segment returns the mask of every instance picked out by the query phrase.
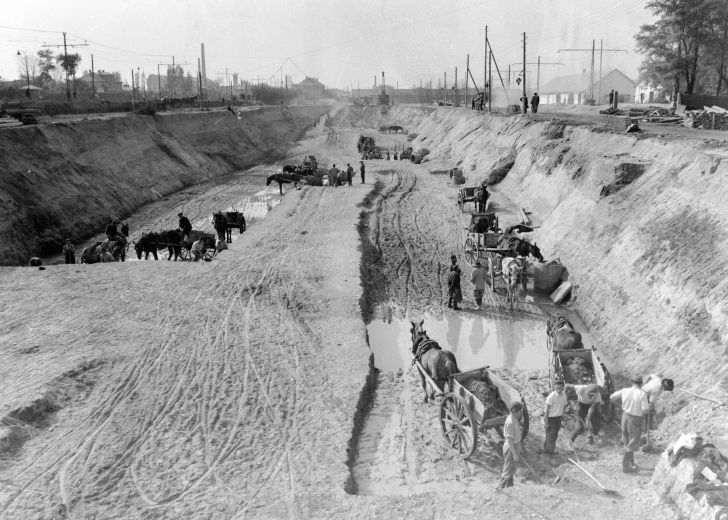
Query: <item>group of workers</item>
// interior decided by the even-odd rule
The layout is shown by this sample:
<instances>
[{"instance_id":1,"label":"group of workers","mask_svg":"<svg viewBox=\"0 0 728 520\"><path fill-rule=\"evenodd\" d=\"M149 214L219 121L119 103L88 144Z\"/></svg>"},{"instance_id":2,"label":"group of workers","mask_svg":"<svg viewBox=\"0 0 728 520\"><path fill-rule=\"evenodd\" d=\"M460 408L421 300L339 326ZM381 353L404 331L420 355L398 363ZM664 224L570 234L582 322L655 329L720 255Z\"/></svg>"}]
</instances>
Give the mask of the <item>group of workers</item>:
<instances>
[{"instance_id":1,"label":"group of workers","mask_svg":"<svg viewBox=\"0 0 728 520\"><path fill-rule=\"evenodd\" d=\"M640 448L643 428L648 431L653 425L656 402L663 391L673 391L675 382L668 378L663 378L656 374L650 374L644 382L642 376L637 376L631 379L631 386L617 391L609 396L610 401L619 403L622 409L621 428L621 437L625 449L622 459L622 471L626 473L636 472L638 468L634 460L634 453ZM557 379L552 392L545 399L544 418L545 436L543 453L551 455L556 453L555 447L567 403L566 388L572 388L576 394L578 406L577 415L577 427L571 434L568 447L573 451L573 443L580 434L587 432L588 442L592 445L601 428L602 408L603 403L602 394L603 388L596 384L571 385ZM505 439L503 450L504 464L497 490L513 486L513 478L518 463L526 464L521 439L520 421L522 413L522 404L519 402L512 405L503 428Z\"/></svg>"},{"instance_id":2,"label":"group of workers","mask_svg":"<svg viewBox=\"0 0 728 520\"><path fill-rule=\"evenodd\" d=\"M343 179L338 178L342 171L333 164L328 173L328 182L330 187L336 187L343 184ZM347 185L352 186L353 185L352 181L354 174L354 169L348 162L345 172ZM360 161L360 170L361 184L365 183L365 166L363 161Z\"/></svg>"}]
</instances>

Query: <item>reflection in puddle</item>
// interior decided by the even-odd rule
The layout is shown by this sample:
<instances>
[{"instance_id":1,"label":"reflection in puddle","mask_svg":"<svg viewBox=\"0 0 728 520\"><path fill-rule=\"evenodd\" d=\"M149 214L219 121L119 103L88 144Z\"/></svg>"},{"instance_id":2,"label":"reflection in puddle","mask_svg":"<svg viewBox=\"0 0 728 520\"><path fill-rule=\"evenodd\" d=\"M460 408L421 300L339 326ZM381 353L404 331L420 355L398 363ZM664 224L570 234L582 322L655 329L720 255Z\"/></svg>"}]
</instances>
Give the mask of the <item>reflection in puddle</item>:
<instances>
[{"instance_id":1,"label":"reflection in puddle","mask_svg":"<svg viewBox=\"0 0 728 520\"><path fill-rule=\"evenodd\" d=\"M430 338L438 342L441 347L454 353L460 369L464 371L488 365L499 368L512 368L522 370L542 369L547 367L546 328L547 317L520 317L514 314L512 319L458 315L439 320L425 315L424 327ZM411 347L410 321L392 318L370 322L367 327L370 346L374 354L375 366L382 371L395 371L408 367L411 363L409 351ZM577 320L569 313L559 310L568 315L576 327L584 336L584 341L591 347L590 338L581 320Z\"/></svg>"}]
</instances>

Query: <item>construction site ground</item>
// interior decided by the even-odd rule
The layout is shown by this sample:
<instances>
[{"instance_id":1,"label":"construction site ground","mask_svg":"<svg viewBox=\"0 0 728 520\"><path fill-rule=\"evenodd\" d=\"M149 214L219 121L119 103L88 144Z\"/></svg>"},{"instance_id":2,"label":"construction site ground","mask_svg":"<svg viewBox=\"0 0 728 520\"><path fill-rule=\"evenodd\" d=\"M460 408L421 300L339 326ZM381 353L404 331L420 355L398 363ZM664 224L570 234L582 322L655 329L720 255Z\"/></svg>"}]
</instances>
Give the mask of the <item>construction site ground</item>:
<instances>
[{"instance_id":1,"label":"construction site ground","mask_svg":"<svg viewBox=\"0 0 728 520\"><path fill-rule=\"evenodd\" d=\"M0 365L0 519L403 518L627 519L680 518L670 505L656 497L649 483L658 454L638 453L639 472L626 476L621 471L621 445L617 423L608 424L593 447L581 436L573 453L564 441L576 424L570 411L554 456L538 453L543 443L543 398L548 388L547 369L496 368L523 393L532 419L525 456L536 473L520 468L513 489L495 491L502 464L501 442L495 431L480 440L476 456L466 461L445 444L439 425L439 404L425 404L418 374L411 365L397 371L377 370L368 341L367 324L382 320L439 320L455 318L457 312L447 308L447 267L452 253L464 263L462 244L469 216L455 204L457 189L446 176L429 173L447 162L417 165L404 161L367 161L366 184L359 181L356 141L362 132L400 147L408 143L404 135L377 136L378 118L344 106L332 108L327 120L309 131L290 153L296 159L312 153L325 165L355 165L354 186L294 188L286 184L281 198L275 182L266 194L270 209L210 263L150 261L88 265L48 265L44 268L0 267L1 302ZM462 315L487 321L507 348L546 347L546 317L557 308L529 290L511 312L502 291L486 291L483 311L475 309L468 269L464 270ZM134 239L150 222L174 224L179 207L200 227L211 230L208 215L224 201L260 195L269 166L257 167L214 185L204 183L147 207L131 218ZM520 221L522 204L494 187L493 203L503 225ZM578 461L615 493L605 493L567 459ZM411 344L393 341L391 348L406 356ZM618 387L630 375L615 369ZM513 336L518 328L538 332Z\"/></svg>"}]
</instances>

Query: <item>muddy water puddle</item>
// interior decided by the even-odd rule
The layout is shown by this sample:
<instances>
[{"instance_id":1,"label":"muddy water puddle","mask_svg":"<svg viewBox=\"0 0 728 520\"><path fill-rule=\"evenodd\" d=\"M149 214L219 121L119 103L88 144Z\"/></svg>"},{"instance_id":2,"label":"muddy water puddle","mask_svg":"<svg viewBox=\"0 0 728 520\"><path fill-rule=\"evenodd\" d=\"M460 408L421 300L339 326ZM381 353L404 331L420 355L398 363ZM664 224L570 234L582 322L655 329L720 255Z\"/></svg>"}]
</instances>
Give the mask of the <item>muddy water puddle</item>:
<instances>
[{"instance_id":1,"label":"muddy water puddle","mask_svg":"<svg viewBox=\"0 0 728 520\"><path fill-rule=\"evenodd\" d=\"M426 315L424 321L424 327L430 338L436 341L444 349L452 351L455 355L460 369L467 370L489 365L494 367L513 368L524 370L540 369L546 366L547 362L545 327L545 321L530 319L494 319L477 316L467 316L457 315L438 320ZM370 346L374 354L375 365L379 370L395 372L405 368L411 364L410 350L411 346L410 321L394 318L390 320L374 321L367 326Z\"/></svg>"}]
</instances>

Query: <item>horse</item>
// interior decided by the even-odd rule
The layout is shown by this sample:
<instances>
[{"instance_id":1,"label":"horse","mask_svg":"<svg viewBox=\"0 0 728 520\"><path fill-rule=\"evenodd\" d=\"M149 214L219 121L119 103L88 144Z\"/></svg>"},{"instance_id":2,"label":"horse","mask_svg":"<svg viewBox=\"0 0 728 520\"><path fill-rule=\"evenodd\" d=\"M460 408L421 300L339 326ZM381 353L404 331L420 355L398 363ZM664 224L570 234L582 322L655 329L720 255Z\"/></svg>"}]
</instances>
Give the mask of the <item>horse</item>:
<instances>
[{"instance_id":1,"label":"horse","mask_svg":"<svg viewBox=\"0 0 728 520\"><path fill-rule=\"evenodd\" d=\"M540 252L538 246L518 237L510 236L506 234L499 240L498 248L505 249L509 249L515 252L519 256L527 257L529 254L535 258L540 262L544 262L544 259Z\"/></svg>"},{"instance_id":2,"label":"horse","mask_svg":"<svg viewBox=\"0 0 728 520\"><path fill-rule=\"evenodd\" d=\"M298 167L293 165L287 164L283 166L282 171L285 173L297 173Z\"/></svg>"},{"instance_id":3,"label":"horse","mask_svg":"<svg viewBox=\"0 0 728 520\"><path fill-rule=\"evenodd\" d=\"M403 127L395 125L391 125L393 126L389 126L389 131L394 131L395 133L399 133L400 131L404 134L407 135L407 133Z\"/></svg>"},{"instance_id":4,"label":"horse","mask_svg":"<svg viewBox=\"0 0 728 520\"><path fill-rule=\"evenodd\" d=\"M280 195L283 195L282 185L285 183L297 183L300 179L300 175L292 173L277 173L267 177L266 186L269 186L273 181L277 181L279 184Z\"/></svg>"},{"instance_id":5,"label":"horse","mask_svg":"<svg viewBox=\"0 0 728 520\"><path fill-rule=\"evenodd\" d=\"M474 192L474 196L473 200L476 208L476 211L481 213L486 212L487 203L490 195L485 186L477 186Z\"/></svg>"},{"instance_id":6,"label":"horse","mask_svg":"<svg viewBox=\"0 0 728 520\"><path fill-rule=\"evenodd\" d=\"M575 330L571 322L561 314L550 314L547 324L547 335L551 338L554 350L565 349L579 349L583 348L582 335Z\"/></svg>"},{"instance_id":7,"label":"horse","mask_svg":"<svg viewBox=\"0 0 728 520\"><path fill-rule=\"evenodd\" d=\"M524 268L520 262L525 262L525 258L517 258L507 257L502 259L501 269L502 277L506 285L507 291L506 299L508 300L511 312L514 308L514 305L518 298L519 288L518 284L519 276L525 276Z\"/></svg>"},{"instance_id":8,"label":"horse","mask_svg":"<svg viewBox=\"0 0 728 520\"><path fill-rule=\"evenodd\" d=\"M157 250L167 247L169 253L168 260L177 260L181 253L181 247L182 235L179 230L168 230L170 231L143 233L141 238L134 243L135 250L137 254L137 257L140 261L143 253L145 254L145 260L147 260L149 253L152 253L155 260L158 260Z\"/></svg>"},{"instance_id":9,"label":"horse","mask_svg":"<svg viewBox=\"0 0 728 520\"><path fill-rule=\"evenodd\" d=\"M120 243L113 241L108 241L104 242L96 242L94 245L84 248L81 254L81 264L90 264L104 262L114 262L120 260L121 252L121 248Z\"/></svg>"},{"instance_id":10,"label":"horse","mask_svg":"<svg viewBox=\"0 0 728 520\"><path fill-rule=\"evenodd\" d=\"M212 213L212 223L215 230L219 239L228 243L231 242L231 230L227 224L227 220L225 216L222 212Z\"/></svg>"},{"instance_id":11,"label":"horse","mask_svg":"<svg viewBox=\"0 0 728 520\"><path fill-rule=\"evenodd\" d=\"M411 327L412 353L414 357L413 363L418 360L422 367L441 389L450 376L460 372L454 355L451 351L444 350L433 340L429 338L426 332L423 328L424 319L417 323L411 321ZM434 399L434 388L430 395L428 395L425 377L421 373L422 385L425 395L425 404L430 399Z\"/></svg>"}]
</instances>

